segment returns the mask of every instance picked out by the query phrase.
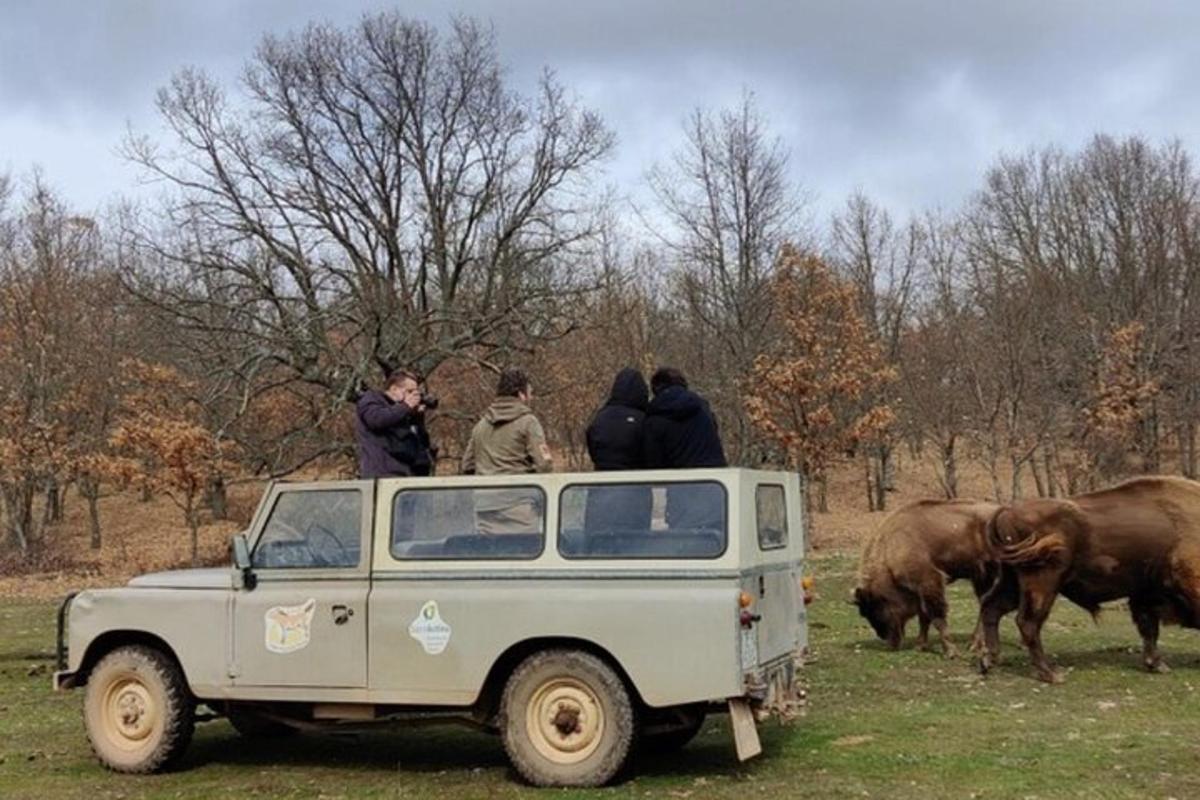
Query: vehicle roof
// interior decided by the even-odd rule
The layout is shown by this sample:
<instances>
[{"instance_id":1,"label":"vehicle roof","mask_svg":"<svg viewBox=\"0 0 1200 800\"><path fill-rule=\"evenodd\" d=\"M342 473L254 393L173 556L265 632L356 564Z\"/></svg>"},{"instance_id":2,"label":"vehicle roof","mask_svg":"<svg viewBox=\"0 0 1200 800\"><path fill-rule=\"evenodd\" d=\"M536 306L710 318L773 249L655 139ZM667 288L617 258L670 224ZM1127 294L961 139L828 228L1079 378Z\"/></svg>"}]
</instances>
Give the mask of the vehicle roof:
<instances>
[{"instance_id":1,"label":"vehicle roof","mask_svg":"<svg viewBox=\"0 0 1200 800\"><path fill-rule=\"evenodd\" d=\"M783 481L795 479L797 472L761 470L738 467L718 468L599 471L582 471L487 475L437 475L430 477L390 477L364 480L387 486L412 485L416 486L531 485L564 486L579 483L652 483L706 481L732 482L746 480L761 482ZM287 485L291 488L331 489L341 485L359 485L364 479L351 479L304 481L281 479L272 483Z\"/></svg>"}]
</instances>

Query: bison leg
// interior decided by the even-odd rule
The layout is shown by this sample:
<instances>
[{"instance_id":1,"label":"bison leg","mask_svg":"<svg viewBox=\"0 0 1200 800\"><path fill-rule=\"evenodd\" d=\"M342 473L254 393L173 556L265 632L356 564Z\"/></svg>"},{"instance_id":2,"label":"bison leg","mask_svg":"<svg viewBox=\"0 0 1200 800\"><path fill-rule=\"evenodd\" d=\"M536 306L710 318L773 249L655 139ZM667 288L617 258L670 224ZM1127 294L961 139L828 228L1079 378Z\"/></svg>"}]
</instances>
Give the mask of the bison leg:
<instances>
[{"instance_id":1,"label":"bison leg","mask_svg":"<svg viewBox=\"0 0 1200 800\"><path fill-rule=\"evenodd\" d=\"M1169 668L1163 661L1157 647L1160 625L1160 620L1153 603L1148 602L1142 598L1130 598L1130 604L1131 615L1143 642L1143 664L1147 670L1157 673L1164 673L1169 672Z\"/></svg>"},{"instance_id":2,"label":"bison leg","mask_svg":"<svg viewBox=\"0 0 1200 800\"><path fill-rule=\"evenodd\" d=\"M894 651L899 650L904 638L904 630L906 625L906 621L901 621L892 627L888 633L886 641L889 649Z\"/></svg>"},{"instance_id":3,"label":"bison leg","mask_svg":"<svg viewBox=\"0 0 1200 800\"><path fill-rule=\"evenodd\" d=\"M930 624L930 617L922 610L918 615L918 633L916 645L919 650L927 650L929 645L928 640L928 632Z\"/></svg>"},{"instance_id":4,"label":"bison leg","mask_svg":"<svg viewBox=\"0 0 1200 800\"><path fill-rule=\"evenodd\" d=\"M1028 650L1039 679L1049 683L1061 683L1064 678L1051 667L1045 653L1040 636L1041 629L1051 610L1057 595L1060 576L1058 572L1041 571L1021 578L1021 594L1017 617L1017 626L1024 644Z\"/></svg>"},{"instance_id":5,"label":"bison leg","mask_svg":"<svg viewBox=\"0 0 1200 800\"><path fill-rule=\"evenodd\" d=\"M982 673L986 674L999 660L999 639L998 628L999 622L1004 616L1017 608L1019 604L1019 588L1015 572L1010 567L1002 570L990 587L980 599L980 612L976 630L982 641L979 666Z\"/></svg>"},{"instance_id":6,"label":"bison leg","mask_svg":"<svg viewBox=\"0 0 1200 800\"><path fill-rule=\"evenodd\" d=\"M944 588L940 585L936 591L930 591L921 596L922 614L926 629L930 622L938 632L944 656L948 658L956 656L956 649L949 639L947 621L947 605L944 594Z\"/></svg>"}]
</instances>

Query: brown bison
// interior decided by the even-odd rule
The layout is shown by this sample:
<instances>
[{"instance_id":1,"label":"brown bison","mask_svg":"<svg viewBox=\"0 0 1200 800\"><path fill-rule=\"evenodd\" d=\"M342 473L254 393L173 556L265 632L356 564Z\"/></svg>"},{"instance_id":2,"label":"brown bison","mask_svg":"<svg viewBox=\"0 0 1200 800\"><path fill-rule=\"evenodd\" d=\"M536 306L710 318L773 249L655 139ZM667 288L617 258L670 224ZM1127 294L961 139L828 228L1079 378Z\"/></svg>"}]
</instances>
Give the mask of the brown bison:
<instances>
[{"instance_id":1,"label":"brown bison","mask_svg":"<svg viewBox=\"0 0 1200 800\"><path fill-rule=\"evenodd\" d=\"M1160 621L1200 628L1200 483L1175 477L1148 477L1131 480L1105 490L1065 499L1022 500L1000 510L987 527L988 545L1019 587L1018 628L1039 676L1050 683L1062 680L1047 661L1039 635L1058 594L1096 614L1102 603L1127 597L1132 617L1143 640L1143 663L1151 672L1167 670L1156 647ZM980 617L986 643L980 666L986 673L998 649L997 622L1006 610L997 583L996 602L985 596Z\"/></svg>"},{"instance_id":2,"label":"brown bison","mask_svg":"<svg viewBox=\"0 0 1200 800\"><path fill-rule=\"evenodd\" d=\"M944 501L928 500L914 503L890 514L867 541L861 555L858 585L854 592L853 601L879 637L895 650L901 644L906 623L915 615L919 621L918 646L928 646L928 629L931 623L939 634L944 652L948 657L955 651L947 636L945 585L957 579L971 580L977 597L982 597L995 581L998 568L990 555L985 538L986 526L1000 507L992 503L962 500ZM995 603L998 609L1002 604L1002 596L997 593ZM976 644L982 638L976 627Z\"/></svg>"}]
</instances>

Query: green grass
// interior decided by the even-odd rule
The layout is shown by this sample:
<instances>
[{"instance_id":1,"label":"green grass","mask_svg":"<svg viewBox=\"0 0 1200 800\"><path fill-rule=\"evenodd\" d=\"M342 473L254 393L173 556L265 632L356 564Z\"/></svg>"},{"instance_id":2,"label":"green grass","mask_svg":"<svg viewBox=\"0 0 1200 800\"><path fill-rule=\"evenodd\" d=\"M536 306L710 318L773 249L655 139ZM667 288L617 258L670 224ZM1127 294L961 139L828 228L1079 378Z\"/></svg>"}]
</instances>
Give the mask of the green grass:
<instances>
[{"instance_id":1,"label":"green grass","mask_svg":"<svg viewBox=\"0 0 1200 800\"><path fill-rule=\"evenodd\" d=\"M745 764L736 763L725 717L712 719L698 738L678 755L637 759L617 786L595 791L538 791L522 785L509 769L499 739L459 728L403 729L355 737L305 736L282 744L241 741L225 722L203 724L180 770L157 777L118 776L100 768L90 754L80 719L81 691L55 695L49 689L55 608L47 603L10 601L0 606L0 798L43 798L376 797L509 797L842 798L1188 798L1200 796L1200 635L1168 628L1161 644L1174 672L1160 676L1140 672L1137 636L1123 608L1108 610L1097 627L1085 613L1063 603L1046 625L1046 644L1057 664L1067 670L1067 683L1052 688L1033 681L1026 656L1017 648L1011 619L1003 623L1005 663L984 681L966 658L950 660L911 649L887 653L845 601L853 575L853 560L832 555L812 562L821 597L811 610L813 662L805 671L811 701L805 717L789 727L763 725L764 756ZM952 591L952 629L960 646L965 646L976 609L964 585Z\"/></svg>"}]
</instances>

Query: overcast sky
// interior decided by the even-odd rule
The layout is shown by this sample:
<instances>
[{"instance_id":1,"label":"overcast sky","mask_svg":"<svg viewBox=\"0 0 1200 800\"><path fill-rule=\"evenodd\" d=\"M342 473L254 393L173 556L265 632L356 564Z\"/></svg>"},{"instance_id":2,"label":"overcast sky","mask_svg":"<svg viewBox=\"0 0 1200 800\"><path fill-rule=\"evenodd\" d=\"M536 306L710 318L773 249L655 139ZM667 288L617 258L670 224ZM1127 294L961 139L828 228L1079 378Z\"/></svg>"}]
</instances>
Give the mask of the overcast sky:
<instances>
[{"instance_id":1,"label":"overcast sky","mask_svg":"<svg viewBox=\"0 0 1200 800\"><path fill-rule=\"evenodd\" d=\"M1143 135L1156 142L1179 137L1194 154L1200 149L1200 3L1115 0L868 1L584 0L410 0L401 3L295 0L39 0L0 0L0 172L26 173L35 163L79 210L94 210L119 194L137 191L138 174L115 152L126 127L154 132L153 92L179 67L191 64L232 79L264 32L284 33L315 19L350 23L365 11L391 8L441 24L454 12L481 16L494 22L502 57L516 86L530 86L543 66L550 66L585 103L600 111L619 137L607 180L635 198L644 192L644 171L679 145L681 119L693 108L731 106L747 87L790 149L793 174L814 196L818 214L839 205L848 193L860 188L901 215L933 206L954 207L979 185L981 174L998 154L1053 143L1075 148L1096 132Z\"/></svg>"}]
</instances>

